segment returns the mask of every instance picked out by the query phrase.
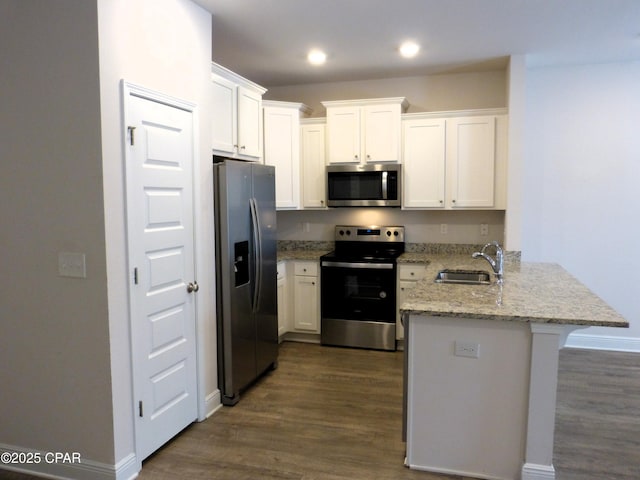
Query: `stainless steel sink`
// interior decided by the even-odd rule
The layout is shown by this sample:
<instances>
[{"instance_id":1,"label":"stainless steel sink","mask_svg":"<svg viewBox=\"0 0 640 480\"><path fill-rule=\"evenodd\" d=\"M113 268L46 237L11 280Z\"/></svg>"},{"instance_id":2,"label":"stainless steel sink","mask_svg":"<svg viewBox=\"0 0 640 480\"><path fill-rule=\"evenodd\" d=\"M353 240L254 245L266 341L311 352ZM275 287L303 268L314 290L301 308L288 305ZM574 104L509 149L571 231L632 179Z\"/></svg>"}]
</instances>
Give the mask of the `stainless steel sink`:
<instances>
[{"instance_id":1,"label":"stainless steel sink","mask_svg":"<svg viewBox=\"0 0 640 480\"><path fill-rule=\"evenodd\" d=\"M436 284L437 283L470 284L471 285L487 285L491 283L491 276L488 271L474 270L464 270L446 269L439 271L435 279Z\"/></svg>"}]
</instances>

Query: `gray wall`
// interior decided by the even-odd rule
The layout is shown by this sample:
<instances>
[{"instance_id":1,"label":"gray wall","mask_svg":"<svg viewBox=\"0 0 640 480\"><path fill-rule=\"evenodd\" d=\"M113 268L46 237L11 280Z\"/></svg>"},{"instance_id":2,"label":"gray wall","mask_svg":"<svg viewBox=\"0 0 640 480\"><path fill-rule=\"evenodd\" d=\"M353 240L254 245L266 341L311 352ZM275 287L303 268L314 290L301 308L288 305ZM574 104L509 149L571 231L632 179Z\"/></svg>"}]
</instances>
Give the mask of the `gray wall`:
<instances>
[{"instance_id":1,"label":"gray wall","mask_svg":"<svg viewBox=\"0 0 640 480\"><path fill-rule=\"evenodd\" d=\"M140 465L134 454L134 429L127 285L123 141L121 79L198 104L197 121L200 128L197 148L195 202L200 205L195 220L197 236L195 243L201 289L196 308L200 337L202 396L214 402L217 389L215 351L213 263L211 241L213 237L210 99L211 15L189 0L5 0L0 3L0 59L2 71L0 118L2 173L0 177L0 211L5 224L0 235L2 266L0 277L0 363L3 367L0 376L0 449L80 452L86 476L104 475L117 469L120 478L130 478ZM58 252L86 253L87 275L85 279L58 277ZM21 465L54 474L52 465Z\"/></svg>"},{"instance_id":2,"label":"gray wall","mask_svg":"<svg viewBox=\"0 0 640 480\"><path fill-rule=\"evenodd\" d=\"M0 237L2 268L0 276L0 315L2 330L0 337L0 383L4 392L0 396L0 443L49 451L79 451L87 458L112 464L114 455L105 240L98 58L97 3L78 0L60 2L7 0L0 6L0 53L2 73L0 117L2 173L0 177L0 211L4 223ZM81 252L86 254L87 279L58 277L58 252Z\"/></svg>"},{"instance_id":3,"label":"gray wall","mask_svg":"<svg viewBox=\"0 0 640 480\"><path fill-rule=\"evenodd\" d=\"M640 198L638 191L640 176L640 139L638 123L640 108L640 62L629 62L530 69L527 74L525 158L523 189L523 257L528 260L558 262L631 321L631 329L594 328L572 335L592 334L629 337L628 348L640 350L640 283L637 276L640 269L640 225ZM610 343L604 338L598 345L606 346Z\"/></svg>"}]
</instances>

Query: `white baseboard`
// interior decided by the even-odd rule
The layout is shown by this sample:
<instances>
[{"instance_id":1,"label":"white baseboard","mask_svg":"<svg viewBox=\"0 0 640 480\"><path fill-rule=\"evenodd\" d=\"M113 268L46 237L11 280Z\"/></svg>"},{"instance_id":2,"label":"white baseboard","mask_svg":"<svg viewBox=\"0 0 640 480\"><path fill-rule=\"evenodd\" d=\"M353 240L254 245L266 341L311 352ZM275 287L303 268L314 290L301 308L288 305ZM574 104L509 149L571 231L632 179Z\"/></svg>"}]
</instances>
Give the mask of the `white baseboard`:
<instances>
[{"instance_id":1,"label":"white baseboard","mask_svg":"<svg viewBox=\"0 0 640 480\"><path fill-rule=\"evenodd\" d=\"M221 397L220 389L216 389L215 391L208 395L205 400L205 410L206 414L205 419L211 417L218 409L222 408Z\"/></svg>"},{"instance_id":2,"label":"white baseboard","mask_svg":"<svg viewBox=\"0 0 640 480\"><path fill-rule=\"evenodd\" d=\"M409 464L405 456L405 466L406 466L413 470L420 471L444 474L458 477L482 479L485 480L504 480L503 477L489 475L485 473L466 471L454 469L450 469L435 467L427 465L421 465Z\"/></svg>"},{"instance_id":3,"label":"white baseboard","mask_svg":"<svg viewBox=\"0 0 640 480\"><path fill-rule=\"evenodd\" d=\"M131 480L137 477L141 466L133 453L130 454L115 465L99 462L84 458L79 453L71 452L65 452L41 451L4 444L0 444L0 454L2 458L0 468L43 478L62 480L72 479L77 480ZM56 458L56 453L68 454L67 458Z\"/></svg>"},{"instance_id":4,"label":"white baseboard","mask_svg":"<svg viewBox=\"0 0 640 480\"><path fill-rule=\"evenodd\" d=\"M632 337L607 336L601 335L593 335L575 332L569 335L565 346L571 348L578 348L600 350L605 350L627 352L633 352L640 353L640 338Z\"/></svg>"},{"instance_id":5,"label":"white baseboard","mask_svg":"<svg viewBox=\"0 0 640 480\"><path fill-rule=\"evenodd\" d=\"M529 463L525 463L522 468L521 476L521 480L555 480L555 471L554 466L533 464Z\"/></svg>"}]
</instances>

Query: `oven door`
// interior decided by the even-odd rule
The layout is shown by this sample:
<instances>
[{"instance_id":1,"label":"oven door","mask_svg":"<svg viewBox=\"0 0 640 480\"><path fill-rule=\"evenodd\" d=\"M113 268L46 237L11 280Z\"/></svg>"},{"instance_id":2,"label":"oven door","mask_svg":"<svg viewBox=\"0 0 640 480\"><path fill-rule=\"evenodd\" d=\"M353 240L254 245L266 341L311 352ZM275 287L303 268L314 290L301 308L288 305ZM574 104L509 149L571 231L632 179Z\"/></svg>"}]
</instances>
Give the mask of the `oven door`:
<instances>
[{"instance_id":1,"label":"oven door","mask_svg":"<svg viewBox=\"0 0 640 480\"><path fill-rule=\"evenodd\" d=\"M395 350L396 294L396 266L392 263L367 263L328 261L321 261L321 340L323 344Z\"/></svg>"}]
</instances>

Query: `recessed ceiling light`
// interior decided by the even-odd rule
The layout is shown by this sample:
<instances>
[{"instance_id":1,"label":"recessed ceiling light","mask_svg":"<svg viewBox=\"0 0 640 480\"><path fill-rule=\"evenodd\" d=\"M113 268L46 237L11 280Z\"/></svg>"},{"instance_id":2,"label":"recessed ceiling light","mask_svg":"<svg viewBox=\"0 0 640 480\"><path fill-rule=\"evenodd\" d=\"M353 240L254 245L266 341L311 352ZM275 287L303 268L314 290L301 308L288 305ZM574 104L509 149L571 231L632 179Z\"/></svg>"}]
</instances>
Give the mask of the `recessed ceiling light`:
<instances>
[{"instance_id":1,"label":"recessed ceiling light","mask_svg":"<svg viewBox=\"0 0 640 480\"><path fill-rule=\"evenodd\" d=\"M411 58L416 56L420 49L420 46L414 42L408 41L400 45L399 51L402 56L406 58Z\"/></svg>"},{"instance_id":2,"label":"recessed ceiling light","mask_svg":"<svg viewBox=\"0 0 640 480\"><path fill-rule=\"evenodd\" d=\"M326 61L326 55L323 51L316 49L309 51L307 58L309 62L313 65L321 65L325 63Z\"/></svg>"}]
</instances>

